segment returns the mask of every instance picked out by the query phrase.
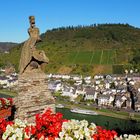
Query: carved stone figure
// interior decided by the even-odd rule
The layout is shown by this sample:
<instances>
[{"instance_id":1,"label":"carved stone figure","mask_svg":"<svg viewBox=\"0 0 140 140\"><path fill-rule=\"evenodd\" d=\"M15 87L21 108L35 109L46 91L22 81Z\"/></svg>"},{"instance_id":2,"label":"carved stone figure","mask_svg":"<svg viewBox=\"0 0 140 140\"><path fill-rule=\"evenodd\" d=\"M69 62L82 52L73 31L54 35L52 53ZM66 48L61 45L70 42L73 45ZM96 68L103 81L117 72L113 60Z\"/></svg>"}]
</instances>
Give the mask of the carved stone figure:
<instances>
[{"instance_id":1,"label":"carved stone figure","mask_svg":"<svg viewBox=\"0 0 140 140\"><path fill-rule=\"evenodd\" d=\"M43 67L47 64L49 60L46 56L44 52L45 51L37 50L36 48L36 44L41 40L39 36L39 29L35 27L35 20L34 16L30 16L29 18L30 22L30 27L28 31L30 37L24 44L22 49L20 62L19 69L20 73L18 79L18 90L19 88L18 94L14 99L14 103L16 111L14 117L17 118L22 119L22 120L26 119L30 122L34 122L35 116L35 114L41 113L45 111L45 110L49 108L54 112L55 112L55 102L54 98L51 93L48 89L48 83L46 79L46 75L43 71Z\"/></svg>"},{"instance_id":2,"label":"carved stone figure","mask_svg":"<svg viewBox=\"0 0 140 140\"><path fill-rule=\"evenodd\" d=\"M30 16L29 18L30 24L30 29L29 27L28 32L30 37L24 44L22 49L20 61L19 68L19 73L22 74L26 72L37 71L42 71L40 70L44 71L44 65L48 63L49 61L49 60L46 56L44 52L45 51L39 50L36 49L36 44L40 41L41 41L40 37L39 36L39 30L36 26L35 28L35 18L34 16Z\"/></svg>"}]
</instances>

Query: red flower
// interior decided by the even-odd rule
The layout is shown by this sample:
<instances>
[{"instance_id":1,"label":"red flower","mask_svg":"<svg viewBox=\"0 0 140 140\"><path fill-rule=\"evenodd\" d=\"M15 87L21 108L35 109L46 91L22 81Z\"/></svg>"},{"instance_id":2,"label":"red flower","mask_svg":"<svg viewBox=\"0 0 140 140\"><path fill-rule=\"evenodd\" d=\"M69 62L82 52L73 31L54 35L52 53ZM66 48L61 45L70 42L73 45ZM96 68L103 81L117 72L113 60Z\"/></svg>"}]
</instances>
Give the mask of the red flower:
<instances>
[{"instance_id":1,"label":"red flower","mask_svg":"<svg viewBox=\"0 0 140 140\"><path fill-rule=\"evenodd\" d=\"M3 118L1 119L0 120L0 138L5 131L7 126L8 125L12 125L14 123L10 121L8 122Z\"/></svg>"},{"instance_id":2,"label":"red flower","mask_svg":"<svg viewBox=\"0 0 140 140\"><path fill-rule=\"evenodd\" d=\"M101 128L103 127L97 126L97 133L92 136L94 139L95 140L112 140L116 137L114 136L117 136L117 134L113 129L112 131Z\"/></svg>"},{"instance_id":3,"label":"red flower","mask_svg":"<svg viewBox=\"0 0 140 140\"><path fill-rule=\"evenodd\" d=\"M27 135L31 135L31 137L33 137L37 139L42 138L48 138L49 140L53 140L57 137L58 137L60 130L61 132L63 122L67 120L65 120L63 119L63 115L60 113L53 114L51 110L50 109L46 110L43 114L37 114L36 116L36 120L35 118L36 125L33 127L26 127L26 129L25 130Z\"/></svg>"},{"instance_id":4,"label":"red flower","mask_svg":"<svg viewBox=\"0 0 140 140\"><path fill-rule=\"evenodd\" d=\"M0 98L2 104L2 108L5 108L6 103L4 99L5 98Z\"/></svg>"},{"instance_id":5,"label":"red flower","mask_svg":"<svg viewBox=\"0 0 140 140\"><path fill-rule=\"evenodd\" d=\"M46 110L43 114L37 114L36 117L35 122L35 126L31 125L32 126L27 126L24 130L29 137L31 138L35 138L36 140L42 138L44 140L46 139L44 138L48 138L48 140L54 140L59 136L59 132L61 132L62 128L62 126L63 122L67 122L68 120L63 119L63 115L61 113L57 113L55 114L49 109L50 110ZM104 129L102 127L98 126L97 125L97 130L96 134L95 134L91 137L95 139L93 140L113 140L117 135L116 131L112 130L113 131ZM11 125L14 123L12 122L8 122L4 119L0 119L0 138L5 131L7 125ZM0 99L3 103L4 103L3 99ZM23 139L26 140L31 140L29 139Z\"/></svg>"},{"instance_id":6,"label":"red flower","mask_svg":"<svg viewBox=\"0 0 140 140\"><path fill-rule=\"evenodd\" d=\"M4 109L12 106L13 104L13 99L11 98L6 98L8 99L4 98L0 98L0 102L2 103L2 107L0 109ZM6 100L9 100L10 104L11 105L7 104L6 105Z\"/></svg>"}]
</instances>

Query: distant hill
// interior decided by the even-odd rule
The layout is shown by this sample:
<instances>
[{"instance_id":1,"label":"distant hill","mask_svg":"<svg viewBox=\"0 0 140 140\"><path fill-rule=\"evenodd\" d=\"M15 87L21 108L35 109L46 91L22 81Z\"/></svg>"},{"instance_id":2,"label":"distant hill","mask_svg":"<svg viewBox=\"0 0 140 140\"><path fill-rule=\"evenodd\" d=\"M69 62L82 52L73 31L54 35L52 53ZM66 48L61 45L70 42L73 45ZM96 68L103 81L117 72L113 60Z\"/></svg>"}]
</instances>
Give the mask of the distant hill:
<instances>
[{"instance_id":1,"label":"distant hill","mask_svg":"<svg viewBox=\"0 0 140 140\"><path fill-rule=\"evenodd\" d=\"M17 45L17 43L7 42L0 42L0 51L2 52L9 51L9 50Z\"/></svg>"},{"instance_id":2,"label":"distant hill","mask_svg":"<svg viewBox=\"0 0 140 140\"><path fill-rule=\"evenodd\" d=\"M50 60L50 62L46 68L46 72L51 73L61 72L64 73L85 74L106 73L114 73L114 67L115 69L115 73L121 73L124 68L131 67L135 66L136 68L139 63L138 58L140 58L139 54L140 46L140 29L134 27L127 24L96 24L88 26L66 27L56 28L58 29L49 30L45 33L41 35L42 42L37 45L38 49L43 49L46 53ZM17 47L11 49L10 54L1 55L2 59L0 63L1 65L5 65L6 63L10 63L14 64L17 69L20 56L21 44Z\"/></svg>"},{"instance_id":3,"label":"distant hill","mask_svg":"<svg viewBox=\"0 0 140 140\"><path fill-rule=\"evenodd\" d=\"M78 46L82 47L87 50L100 49L98 48L105 49L112 48L110 49L117 48L122 48L126 47L133 48L139 48L140 42L140 29L138 28L136 28L127 24L94 24L96 25L84 26L60 28L54 29L50 31L48 31L44 34L42 34L42 36L43 40L49 43L54 46L69 47L78 47Z\"/></svg>"}]
</instances>

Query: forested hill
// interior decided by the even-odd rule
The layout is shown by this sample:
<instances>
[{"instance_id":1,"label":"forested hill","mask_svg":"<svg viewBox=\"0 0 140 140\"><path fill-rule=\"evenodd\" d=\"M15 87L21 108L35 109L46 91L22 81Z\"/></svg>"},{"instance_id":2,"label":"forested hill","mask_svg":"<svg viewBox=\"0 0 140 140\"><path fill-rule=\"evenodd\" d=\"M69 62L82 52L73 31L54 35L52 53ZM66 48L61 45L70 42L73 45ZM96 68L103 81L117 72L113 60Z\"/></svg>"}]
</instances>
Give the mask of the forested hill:
<instances>
[{"instance_id":1,"label":"forested hill","mask_svg":"<svg viewBox=\"0 0 140 140\"><path fill-rule=\"evenodd\" d=\"M45 34L42 34L42 37L46 42L51 43L56 46L67 47L78 47L78 46L82 47L82 45L86 49L90 48L88 49L109 48L120 48L125 47L136 48L140 48L140 29L138 28L136 28L127 24L93 24L95 25L87 26L67 27L54 29L46 32Z\"/></svg>"},{"instance_id":2,"label":"forested hill","mask_svg":"<svg viewBox=\"0 0 140 140\"><path fill-rule=\"evenodd\" d=\"M7 42L0 42L0 52L2 52L9 51L9 50L17 45L17 43Z\"/></svg>"},{"instance_id":3,"label":"forested hill","mask_svg":"<svg viewBox=\"0 0 140 140\"><path fill-rule=\"evenodd\" d=\"M38 43L37 48L39 49L43 49L50 60L50 62L47 67L46 72L51 73L63 73L86 74L95 74L96 72L101 73L114 73L114 65L117 70L122 69L122 64L124 68L125 67L139 67L140 61L139 62L140 54L140 29L134 27L127 24L96 24L88 26L67 27L63 27L55 29L49 30L45 33L41 35L42 41L41 43ZM0 65L5 65L8 63L14 64L17 68L20 57L21 43L18 47L14 47L10 52L10 54L0 54ZM119 65L119 67L115 66Z\"/></svg>"}]
</instances>

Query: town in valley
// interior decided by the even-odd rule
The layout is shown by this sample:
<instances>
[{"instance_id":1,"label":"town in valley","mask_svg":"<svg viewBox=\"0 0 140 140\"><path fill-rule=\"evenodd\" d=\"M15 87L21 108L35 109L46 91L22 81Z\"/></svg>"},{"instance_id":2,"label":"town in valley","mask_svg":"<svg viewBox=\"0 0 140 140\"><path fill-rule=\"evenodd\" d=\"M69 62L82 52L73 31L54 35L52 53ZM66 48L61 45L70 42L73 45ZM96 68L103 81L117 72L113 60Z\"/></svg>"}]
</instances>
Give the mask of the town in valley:
<instances>
[{"instance_id":1,"label":"town in valley","mask_svg":"<svg viewBox=\"0 0 140 140\"><path fill-rule=\"evenodd\" d=\"M128 72L124 74L120 75L103 75L101 74L93 76L72 75L60 74L46 74L46 78L48 82L48 88L56 98L66 99L71 103L77 104L81 104L93 107L97 109L105 108L106 109L113 109L117 111L136 112L139 114L140 110L140 78L138 73L134 73L133 71ZM0 72L1 70L0 81L0 85L1 91L6 90L13 91L17 92L18 79L18 75L15 71L9 74L9 69L2 69L1 67Z\"/></svg>"}]
</instances>

